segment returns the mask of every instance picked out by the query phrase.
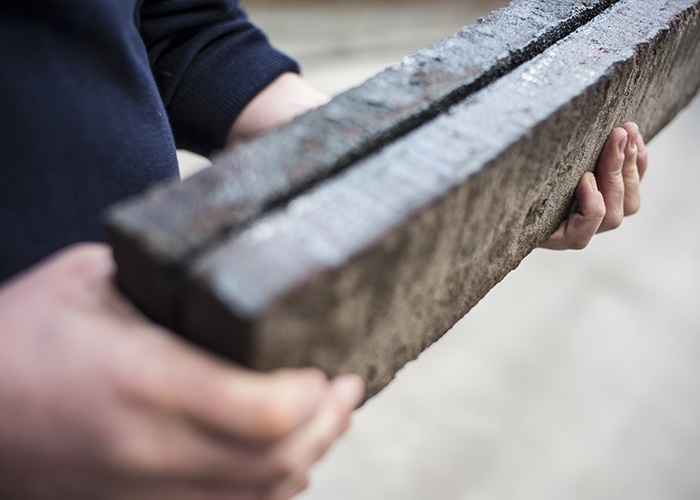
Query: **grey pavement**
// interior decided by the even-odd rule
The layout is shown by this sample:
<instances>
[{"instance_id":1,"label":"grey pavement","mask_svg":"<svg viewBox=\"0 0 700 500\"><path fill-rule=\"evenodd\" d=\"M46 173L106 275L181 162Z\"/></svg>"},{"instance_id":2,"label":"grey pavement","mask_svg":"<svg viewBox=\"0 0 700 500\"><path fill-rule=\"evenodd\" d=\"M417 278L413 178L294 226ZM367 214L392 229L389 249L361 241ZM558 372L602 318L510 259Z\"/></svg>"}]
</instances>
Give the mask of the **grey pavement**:
<instances>
[{"instance_id":1,"label":"grey pavement","mask_svg":"<svg viewBox=\"0 0 700 500\"><path fill-rule=\"evenodd\" d=\"M699 163L695 148L700 141L700 98L696 100L650 144L651 166L642 186L642 209L618 230L597 236L587 250L576 252L535 251L441 340L401 371L391 386L356 412L352 428L314 470L311 487L299 500L527 500L630 499L649 500L700 499L700 228ZM452 32L499 5L495 2L365 3L356 11L344 3L312 3L297 9L248 0L251 15L270 31L271 39L306 63L308 79L331 94L361 81L396 59ZM417 33L394 45L392 33ZM354 69L343 69L344 56Z\"/></svg>"}]
</instances>

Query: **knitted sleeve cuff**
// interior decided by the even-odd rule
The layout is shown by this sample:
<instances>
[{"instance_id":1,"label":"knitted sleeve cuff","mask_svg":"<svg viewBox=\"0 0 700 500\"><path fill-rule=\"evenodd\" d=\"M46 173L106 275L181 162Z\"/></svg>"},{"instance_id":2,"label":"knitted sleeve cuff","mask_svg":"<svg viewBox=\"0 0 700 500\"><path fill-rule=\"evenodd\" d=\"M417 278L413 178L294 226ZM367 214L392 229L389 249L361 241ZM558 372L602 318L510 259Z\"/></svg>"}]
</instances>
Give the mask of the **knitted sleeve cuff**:
<instances>
[{"instance_id":1,"label":"knitted sleeve cuff","mask_svg":"<svg viewBox=\"0 0 700 500\"><path fill-rule=\"evenodd\" d=\"M202 50L191 62L167 106L177 146L208 156L214 150L223 148L234 121L246 105L260 92L285 72L299 72L298 63L270 46L264 34L252 25L247 29L232 36L224 36Z\"/></svg>"}]
</instances>

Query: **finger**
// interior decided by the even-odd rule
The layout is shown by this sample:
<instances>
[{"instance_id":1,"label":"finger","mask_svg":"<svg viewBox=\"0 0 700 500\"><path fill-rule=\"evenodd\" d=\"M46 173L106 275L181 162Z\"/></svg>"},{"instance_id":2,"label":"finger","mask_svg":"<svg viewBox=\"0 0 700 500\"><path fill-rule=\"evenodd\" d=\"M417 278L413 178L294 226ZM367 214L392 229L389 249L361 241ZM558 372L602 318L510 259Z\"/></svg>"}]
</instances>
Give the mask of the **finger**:
<instances>
[{"instance_id":1,"label":"finger","mask_svg":"<svg viewBox=\"0 0 700 500\"><path fill-rule=\"evenodd\" d=\"M606 209L602 194L598 190L595 176L587 171L580 181L575 194L578 210L567 219L548 240L543 243L540 247L554 250L577 249L585 248L597 231L605 215Z\"/></svg>"},{"instance_id":2,"label":"finger","mask_svg":"<svg viewBox=\"0 0 700 500\"><path fill-rule=\"evenodd\" d=\"M207 488L212 491L236 487L242 491L266 489L279 483L282 478L280 472L272 467L270 457L276 445L255 446L227 441L218 435L213 435L188 421L157 414L147 414L142 421L130 426L132 431L110 450L111 462L116 470L136 484L164 487L174 483L197 488Z\"/></svg>"},{"instance_id":3,"label":"finger","mask_svg":"<svg viewBox=\"0 0 700 500\"><path fill-rule=\"evenodd\" d=\"M620 127L612 131L602 151L597 165L595 174L598 186L605 202L606 213L598 232L602 232L618 227L621 223L624 216L624 183L622 177L622 169L629 137L627 129Z\"/></svg>"},{"instance_id":4,"label":"finger","mask_svg":"<svg viewBox=\"0 0 700 500\"><path fill-rule=\"evenodd\" d=\"M329 383L319 370L283 370L269 374L259 374L244 370L227 367L209 371L205 368L192 378L188 386L182 384L182 390L177 395L180 409L196 422L233 440L254 443L272 442L290 433L305 423L317 410Z\"/></svg>"},{"instance_id":5,"label":"finger","mask_svg":"<svg viewBox=\"0 0 700 500\"><path fill-rule=\"evenodd\" d=\"M354 375L344 375L333 380L332 386L319 410L304 426L285 438L264 448L243 447L238 443L205 443L208 437L202 435L204 446L196 442L188 456L185 464L179 464L181 468L200 480L208 479L216 484L227 483L261 487L267 484L269 493L273 499L298 492L300 479L306 477L309 469L327 450L335 439L347 429L350 415L362 399L364 391L363 384L360 378Z\"/></svg>"},{"instance_id":6,"label":"finger","mask_svg":"<svg viewBox=\"0 0 700 500\"><path fill-rule=\"evenodd\" d=\"M351 413L361 401L364 393L364 384L357 375L343 375L335 379L327 396L316 414L302 427L290 435L264 449L249 449L241 455L241 447L234 443L229 443L230 456L221 458L206 469L209 473L216 470L224 472L218 476L228 481L240 482L241 472L245 471L242 478L246 484L275 484L270 489L272 498L280 498L297 493L311 466L322 457L334 441L347 430ZM230 468L226 475L226 467Z\"/></svg>"},{"instance_id":7,"label":"finger","mask_svg":"<svg viewBox=\"0 0 700 500\"><path fill-rule=\"evenodd\" d=\"M355 375L345 375L336 378L333 382L330 396L316 416L274 451L270 454L270 467L278 472L280 477L296 477L307 472L311 465L323 456L335 439L343 433L347 428L351 413L361 401L364 393L364 385L361 379Z\"/></svg>"},{"instance_id":8,"label":"finger","mask_svg":"<svg viewBox=\"0 0 700 500\"><path fill-rule=\"evenodd\" d=\"M188 419L211 432L230 440L262 444L276 440L304 424L317 410L330 386L324 374L316 369L281 370L273 373L260 373L238 367L201 351L165 332L160 337L142 342L140 354L142 358L133 364L131 379L127 392L133 393L143 402L166 410L171 414Z\"/></svg>"},{"instance_id":9,"label":"finger","mask_svg":"<svg viewBox=\"0 0 700 500\"><path fill-rule=\"evenodd\" d=\"M629 139L625 148L625 157L622 169L622 176L624 187L624 192L623 215L626 216L634 214L638 211L640 204L640 193L639 188L640 178L637 166L639 130L638 126L633 123L627 123L624 127L628 133Z\"/></svg>"},{"instance_id":10,"label":"finger","mask_svg":"<svg viewBox=\"0 0 700 500\"><path fill-rule=\"evenodd\" d=\"M643 178L648 166L648 152L646 147L645 142L641 133L639 133L637 141L637 166L640 180Z\"/></svg>"},{"instance_id":11,"label":"finger","mask_svg":"<svg viewBox=\"0 0 700 500\"><path fill-rule=\"evenodd\" d=\"M346 428L350 414L362 398L363 390L361 379L355 376L345 376L336 378L326 393L316 413L300 429L276 442L265 445L253 445L230 440L220 434L214 434L188 420L173 415L154 412L134 412L136 416L128 423L129 433L122 433L123 438L116 443L111 454L113 463L125 476L145 483L165 486L174 480L199 487L219 488L236 486L241 488L292 491L311 466Z\"/></svg>"}]
</instances>

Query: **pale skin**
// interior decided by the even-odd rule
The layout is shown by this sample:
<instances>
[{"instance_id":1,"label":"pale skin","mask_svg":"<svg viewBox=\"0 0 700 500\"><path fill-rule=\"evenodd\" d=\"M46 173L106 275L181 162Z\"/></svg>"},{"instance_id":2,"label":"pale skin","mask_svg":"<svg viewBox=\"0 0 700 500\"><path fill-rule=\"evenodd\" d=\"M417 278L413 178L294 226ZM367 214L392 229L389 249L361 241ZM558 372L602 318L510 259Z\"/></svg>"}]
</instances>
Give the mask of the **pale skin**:
<instances>
[{"instance_id":1,"label":"pale skin","mask_svg":"<svg viewBox=\"0 0 700 500\"><path fill-rule=\"evenodd\" d=\"M114 280L115 266L108 246L101 244L81 244L65 249L0 286L0 498L22 499L237 500L286 500L307 486L309 469L348 426L351 413L363 397L362 381L352 374L329 381L316 369L285 370L267 374L251 372L196 348L142 316L116 288ZM595 233L614 228L639 208L639 182L647 167L647 153L636 125L629 123L612 131L600 159L596 173L583 176L576 193L579 209L542 245L549 248L583 248ZM250 103L232 126L228 144L248 140L328 101L326 97L295 75L285 73Z\"/></svg>"}]
</instances>

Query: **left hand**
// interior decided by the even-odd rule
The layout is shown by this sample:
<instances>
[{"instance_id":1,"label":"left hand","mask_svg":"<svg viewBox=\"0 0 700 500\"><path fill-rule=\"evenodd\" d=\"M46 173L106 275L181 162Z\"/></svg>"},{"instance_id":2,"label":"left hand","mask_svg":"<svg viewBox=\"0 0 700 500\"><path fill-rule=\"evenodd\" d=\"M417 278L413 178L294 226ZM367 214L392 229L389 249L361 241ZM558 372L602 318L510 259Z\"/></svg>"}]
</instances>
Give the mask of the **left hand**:
<instances>
[{"instance_id":1,"label":"left hand","mask_svg":"<svg viewBox=\"0 0 700 500\"><path fill-rule=\"evenodd\" d=\"M648 165L648 156L644 141L636 123L628 122L622 127L617 128L612 131L602 151L594 174L588 172L584 174L576 190L577 211L561 224L559 228L540 246L547 249L560 250L585 248L595 234L619 227L624 217L636 213L640 205L639 185Z\"/></svg>"},{"instance_id":2,"label":"left hand","mask_svg":"<svg viewBox=\"0 0 700 500\"><path fill-rule=\"evenodd\" d=\"M317 369L290 369L267 373L252 372L196 347L143 317L117 289L111 249L105 244L85 243L66 248L0 286L0 498L11 500L41 499L178 500L283 500L304 489L310 469L349 424L350 414L363 397L363 384L356 375L343 375L330 381Z\"/></svg>"}]
</instances>

